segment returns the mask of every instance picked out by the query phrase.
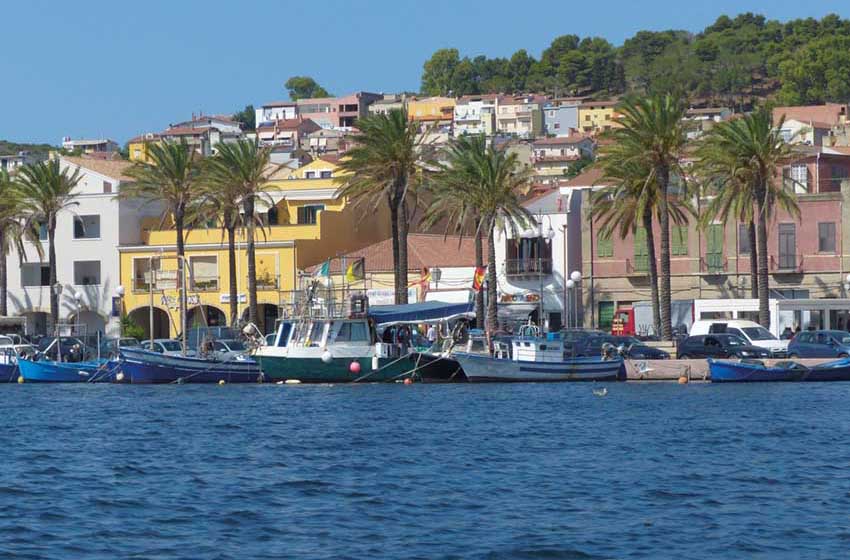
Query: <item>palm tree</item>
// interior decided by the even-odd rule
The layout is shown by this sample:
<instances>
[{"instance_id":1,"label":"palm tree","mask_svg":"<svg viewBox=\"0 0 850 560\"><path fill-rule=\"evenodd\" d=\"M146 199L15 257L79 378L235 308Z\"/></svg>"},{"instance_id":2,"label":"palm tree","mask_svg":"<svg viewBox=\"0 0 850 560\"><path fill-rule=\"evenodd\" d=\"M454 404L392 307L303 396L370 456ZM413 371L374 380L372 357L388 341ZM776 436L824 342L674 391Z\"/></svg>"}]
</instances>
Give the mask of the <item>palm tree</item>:
<instances>
[{"instance_id":1,"label":"palm tree","mask_svg":"<svg viewBox=\"0 0 850 560\"><path fill-rule=\"evenodd\" d=\"M15 183L6 170L0 170L0 213L0 316L6 316L8 312L8 286L6 258L12 248L15 248L22 261L26 256L25 248L23 242L28 241L34 244L41 258L42 250L39 243L38 228L31 225L27 227L22 219L23 211L22 204L17 192Z\"/></svg>"},{"instance_id":2,"label":"palm tree","mask_svg":"<svg viewBox=\"0 0 850 560\"><path fill-rule=\"evenodd\" d=\"M686 176L679 165L686 142L686 132L682 119L685 114L686 106L682 98L671 94L655 95L650 97L627 101L617 108L621 116L616 119L619 126L611 131L609 135L617 147L621 165L646 165L648 169L647 184L653 184L657 190L658 215L660 230L660 269L659 278L661 334L666 341L672 338L671 314L669 201L668 194L672 176Z\"/></svg>"},{"instance_id":3,"label":"palm tree","mask_svg":"<svg viewBox=\"0 0 850 560\"><path fill-rule=\"evenodd\" d=\"M151 144L147 148L148 161L138 161L126 172L134 181L123 186L119 198L137 198L141 200L164 205L163 222L169 214L174 223L178 261L178 275L182 283L185 254L185 236L187 212L193 200L197 197L199 185L198 178L200 168L196 153L185 141L176 142L168 140ZM180 300L181 331L185 333L186 309L185 287Z\"/></svg>"},{"instance_id":4,"label":"palm tree","mask_svg":"<svg viewBox=\"0 0 850 560\"><path fill-rule=\"evenodd\" d=\"M495 232L511 230L516 236L521 228L526 227L534 218L521 203L520 196L530 185L531 169L520 164L516 154L489 146L483 155L474 158L475 167L470 169L472 181L467 185L468 193L462 195L469 198L469 204L477 208L480 218L478 231L486 231L488 238L487 294L487 329L492 333L498 330L497 315L498 298L495 244Z\"/></svg>"},{"instance_id":5,"label":"palm tree","mask_svg":"<svg viewBox=\"0 0 850 560\"><path fill-rule=\"evenodd\" d=\"M69 174L69 168L61 169L59 160L50 160L22 166L17 174L13 195L18 199L20 214L23 218L23 231L31 231L44 225L47 230L51 317L54 325L58 324L59 314L59 294L54 288L57 283L57 270L55 237L57 216L76 205L74 189L81 179L80 168Z\"/></svg>"},{"instance_id":6,"label":"palm tree","mask_svg":"<svg viewBox=\"0 0 850 560\"><path fill-rule=\"evenodd\" d=\"M255 248L256 226L264 227L257 210L264 205L273 206L274 202L265 190L274 167L270 166L270 148L260 147L255 140L242 139L232 143L222 143L217 146L217 152L206 164L205 181L210 188L220 190L226 202L226 210L225 227L233 228L229 233L229 252L231 281L230 292L232 301L235 301L235 250L233 241L236 221L240 219L239 212L241 208L241 221L245 228L247 240L247 254L249 321L256 324L258 320L257 283ZM234 308L231 303L231 321ZM234 203L239 204L235 208L229 205Z\"/></svg>"},{"instance_id":7,"label":"palm tree","mask_svg":"<svg viewBox=\"0 0 850 560\"><path fill-rule=\"evenodd\" d=\"M654 333L661 333L661 308L658 285L658 268L656 257L653 224L653 216L660 220L659 192L654 183L650 181L652 174L646 162L632 161L622 163L623 159L619 157L617 144L602 149L597 165L602 171L602 181L613 183L613 187L595 191L591 196L591 216L599 220L600 234L607 237L616 233L621 239L625 239L629 233L634 233L638 227L642 227L646 234L647 256L653 314ZM671 214L675 223L687 223L688 215L693 213L686 200L680 197L668 197L668 210Z\"/></svg>"},{"instance_id":8,"label":"palm tree","mask_svg":"<svg viewBox=\"0 0 850 560\"><path fill-rule=\"evenodd\" d=\"M357 120L357 127L361 131L352 138L354 146L340 163L341 176L336 179L342 186L341 194L357 203L363 202L374 208L386 204L390 211L395 283L395 301L398 305L407 303L407 278L408 270L407 241L410 218L409 197L413 196L425 173L423 136L419 132L419 123L409 120L404 110L396 109L384 114L371 115Z\"/></svg>"},{"instance_id":9,"label":"palm tree","mask_svg":"<svg viewBox=\"0 0 850 560\"><path fill-rule=\"evenodd\" d=\"M444 221L446 236L452 230L460 235L459 243L470 230L473 236L476 268L483 267L483 249L481 221L482 217L470 193L475 191L471 187L478 178L476 171L486 156L487 145L484 135L459 137L451 142L444 152L443 161L434 175L430 185L432 201L423 218L423 223L427 228ZM480 329L484 325L484 290L478 290L475 294L475 309L476 323Z\"/></svg>"},{"instance_id":10,"label":"palm tree","mask_svg":"<svg viewBox=\"0 0 850 560\"><path fill-rule=\"evenodd\" d=\"M708 133L701 149L704 168L716 171L715 177L727 183L724 188L737 187L750 195L754 207L749 214L741 211L748 194L739 195L742 202L724 207L721 202L720 211L727 207L731 218L754 216L756 229L759 313L759 323L766 328L770 325L767 238L767 223L776 208L780 207L799 219L799 208L792 190L788 191L782 183L780 171L784 163L793 158L795 152L783 139L780 133L784 118L774 125L770 109L762 107L741 118L720 124ZM736 200L740 198L730 192L725 198Z\"/></svg>"}]
</instances>

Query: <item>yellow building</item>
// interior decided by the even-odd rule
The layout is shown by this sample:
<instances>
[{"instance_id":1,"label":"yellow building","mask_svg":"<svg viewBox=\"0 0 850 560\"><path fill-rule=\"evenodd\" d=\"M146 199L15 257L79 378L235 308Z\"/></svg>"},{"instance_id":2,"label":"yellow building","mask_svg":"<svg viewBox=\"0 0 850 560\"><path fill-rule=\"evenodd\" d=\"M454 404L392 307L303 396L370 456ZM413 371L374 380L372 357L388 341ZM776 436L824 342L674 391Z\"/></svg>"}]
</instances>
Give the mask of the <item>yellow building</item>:
<instances>
[{"instance_id":1,"label":"yellow building","mask_svg":"<svg viewBox=\"0 0 850 560\"><path fill-rule=\"evenodd\" d=\"M256 233L256 261L260 328L272 330L281 302L290 299L297 288L299 272L330 257L354 250L386 238L389 234L389 221L385 210L354 206L339 194L339 185L333 180L339 169L332 161L319 159L299 169L278 171L267 188L271 199L275 204L262 215L267 226ZM137 324L148 331L151 293L153 287L154 337L176 336L180 330L175 230L169 229L152 229L143 233L143 245L119 246L124 311ZM228 322L230 277L226 235L212 223L208 229L196 228L186 234L187 290L188 307L187 322L189 326L224 325ZM238 237L236 269L239 317L247 316L247 270L246 241L243 231ZM149 273L152 262L155 274Z\"/></svg>"},{"instance_id":2,"label":"yellow building","mask_svg":"<svg viewBox=\"0 0 850 560\"><path fill-rule=\"evenodd\" d=\"M615 109L617 102L613 101L584 101L578 108L578 125L581 131L586 133L603 131L608 130L613 127L618 126L615 120L619 115Z\"/></svg>"},{"instance_id":3,"label":"yellow building","mask_svg":"<svg viewBox=\"0 0 850 560\"><path fill-rule=\"evenodd\" d=\"M456 99L445 97L430 97L419 99L411 99L408 103L408 116L409 120L432 123L436 122L441 124L450 123L453 121L454 108L456 103Z\"/></svg>"},{"instance_id":4,"label":"yellow building","mask_svg":"<svg viewBox=\"0 0 850 560\"><path fill-rule=\"evenodd\" d=\"M145 162L149 162L148 155L148 144L159 142L159 134L148 133L147 134L135 137L128 141L129 161L134 162L138 161Z\"/></svg>"}]
</instances>

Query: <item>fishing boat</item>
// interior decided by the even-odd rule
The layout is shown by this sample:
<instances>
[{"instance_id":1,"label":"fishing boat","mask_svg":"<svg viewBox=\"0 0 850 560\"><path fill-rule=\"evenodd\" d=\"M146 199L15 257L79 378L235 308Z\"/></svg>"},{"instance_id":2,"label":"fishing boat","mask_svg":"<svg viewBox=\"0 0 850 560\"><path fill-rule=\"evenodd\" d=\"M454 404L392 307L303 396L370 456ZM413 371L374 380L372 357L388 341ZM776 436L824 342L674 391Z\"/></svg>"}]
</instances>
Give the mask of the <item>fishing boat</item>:
<instances>
[{"instance_id":1,"label":"fishing boat","mask_svg":"<svg viewBox=\"0 0 850 560\"><path fill-rule=\"evenodd\" d=\"M43 359L36 361L25 359L18 359L18 365L20 376L25 382L51 382L58 383L81 382L88 382L100 380L105 380L114 364L106 360L96 360L77 362L61 362Z\"/></svg>"},{"instance_id":2,"label":"fishing boat","mask_svg":"<svg viewBox=\"0 0 850 560\"><path fill-rule=\"evenodd\" d=\"M495 341L493 356L458 351L453 354L461 366L469 382L510 382L523 381L530 382L553 381L616 381L624 378L624 368L623 359L612 350L601 357L572 357L565 352L562 340L555 336L542 336L538 328L532 325L528 325L521 330L520 335L508 341Z\"/></svg>"},{"instance_id":3,"label":"fishing boat","mask_svg":"<svg viewBox=\"0 0 850 560\"><path fill-rule=\"evenodd\" d=\"M417 304L369 307L365 294L348 294L347 305L340 306L320 305L313 307L298 320L281 322L273 345L260 346L254 354L268 380L273 382L332 383L394 381L417 374L419 366L424 364L413 350L413 325L470 312L471 305L440 302L426 302Z\"/></svg>"},{"instance_id":4,"label":"fishing boat","mask_svg":"<svg viewBox=\"0 0 850 560\"><path fill-rule=\"evenodd\" d=\"M243 357L221 360L167 355L138 348L120 348L121 372L114 380L138 384L190 383L256 383L264 379L259 365L255 360Z\"/></svg>"},{"instance_id":5,"label":"fishing boat","mask_svg":"<svg viewBox=\"0 0 850 560\"><path fill-rule=\"evenodd\" d=\"M726 361L708 359L711 382L716 383L743 382L811 382L834 381L850 381L850 359L843 358L810 367L795 361L787 360L778 362L770 366L759 360Z\"/></svg>"}]
</instances>

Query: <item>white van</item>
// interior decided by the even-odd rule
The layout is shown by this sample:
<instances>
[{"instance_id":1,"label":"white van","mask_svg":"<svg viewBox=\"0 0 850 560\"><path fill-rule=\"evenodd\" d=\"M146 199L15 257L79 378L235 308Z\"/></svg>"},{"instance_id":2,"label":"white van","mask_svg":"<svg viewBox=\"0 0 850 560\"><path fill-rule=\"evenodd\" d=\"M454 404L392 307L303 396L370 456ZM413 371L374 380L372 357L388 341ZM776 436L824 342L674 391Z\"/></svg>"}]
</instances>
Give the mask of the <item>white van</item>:
<instances>
[{"instance_id":1,"label":"white van","mask_svg":"<svg viewBox=\"0 0 850 560\"><path fill-rule=\"evenodd\" d=\"M716 319L712 320L695 320L690 331L690 336L723 333L735 334L745 339L750 344L768 349L774 357L783 357L787 355L788 341L779 339L768 330L753 321L743 320L733 320Z\"/></svg>"}]
</instances>

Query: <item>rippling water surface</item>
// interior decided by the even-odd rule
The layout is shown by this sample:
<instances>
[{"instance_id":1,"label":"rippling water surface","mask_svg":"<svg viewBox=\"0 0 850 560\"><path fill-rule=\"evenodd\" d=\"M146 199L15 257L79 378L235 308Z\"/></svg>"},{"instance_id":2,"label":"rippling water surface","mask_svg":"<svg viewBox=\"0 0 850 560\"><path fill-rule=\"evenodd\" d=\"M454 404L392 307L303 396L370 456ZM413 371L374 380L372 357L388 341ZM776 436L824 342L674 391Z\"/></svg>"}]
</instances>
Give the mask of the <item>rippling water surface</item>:
<instances>
[{"instance_id":1,"label":"rippling water surface","mask_svg":"<svg viewBox=\"0 0 850 560\"><path fill-rule=\"evenodd\" d=\"M596 397L587 384L287 386L178 386L156 387L93 385L24 385L0 386L4 430L0 431L0 557L26 558L465 558L694 558L717 557L778 558L846 558L850 549L850 384L766 384L762 386L646 384L610 384L608 397Z\"/></svg>"}]
</instances>

